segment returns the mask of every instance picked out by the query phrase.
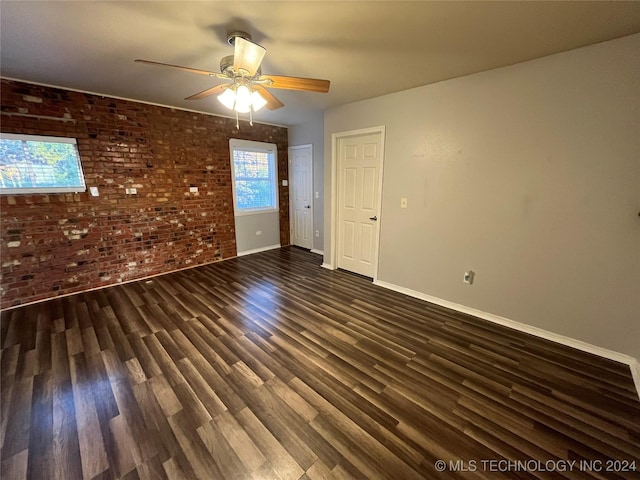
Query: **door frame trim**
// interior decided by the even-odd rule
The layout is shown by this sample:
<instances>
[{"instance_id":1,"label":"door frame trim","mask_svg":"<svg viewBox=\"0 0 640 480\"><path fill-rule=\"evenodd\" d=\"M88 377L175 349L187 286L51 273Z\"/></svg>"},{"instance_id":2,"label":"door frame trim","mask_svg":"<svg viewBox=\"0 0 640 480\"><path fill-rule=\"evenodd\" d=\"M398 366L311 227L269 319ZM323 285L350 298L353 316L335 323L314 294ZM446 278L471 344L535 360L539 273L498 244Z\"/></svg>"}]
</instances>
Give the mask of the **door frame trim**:
<instances>
[{"instance_id":1,"label":"door frame trim","mask_svg":"<svg viewBox=\"0 0 640 480\"><path fill-rule=\"evenodd\" d=\"M289 188L289 196L290 200L289 202L290 236L291 241L290 242L293 246L294 222L294 205L292 199L292 183L293 177L291 169L292 165L290 152L293 150L305 148L310 148L311 152L310 177L311 189L310 188L311 196L310 200L311 230L311 249L313 249L315 236L314 235L315 230L314 213L315 208L314 201L315 203L314 192L314 169L313 148L313 144L303 144L301 145L289 146L288 150Z\"/></svg>"},{"instance_id":2,"label":"door frame trim","mask_svg":"<svg viewBox=\"0 0 640 480\"><path fill-rule=\"evenodd\" d=\"M380 244L380 236L382 221L382 201L385 142L385 125L334 133L331 136L331 191L330 195L331 203L331 222L330 247L329 264L326 263L326 258L322 266L333 270L337 268L337 246L338 224L338 163L339 155L338 148L339 140L350 137L371 134L380 134L380 166L378 192L378 203L377 207L379 219L377 223L375 252L373 263L373 281L377 282Z\"/></svg>"}]
</instances>

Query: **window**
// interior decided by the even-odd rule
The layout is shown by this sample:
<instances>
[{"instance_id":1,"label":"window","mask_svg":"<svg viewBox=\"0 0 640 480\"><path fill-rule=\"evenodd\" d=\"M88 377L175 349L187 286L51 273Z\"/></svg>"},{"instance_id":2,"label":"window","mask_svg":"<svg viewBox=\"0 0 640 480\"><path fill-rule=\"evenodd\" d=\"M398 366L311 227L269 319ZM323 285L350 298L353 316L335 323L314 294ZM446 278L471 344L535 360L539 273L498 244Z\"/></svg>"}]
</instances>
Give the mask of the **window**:
<instances>
[{"instance_id":1,"label":"window","mask_svg":"<svg viewBox=\"0 0 640 480\"><path fill-rule=\"evenodd\" d=\"M275 144L231 139L230 144L235 215L240 215L273 212L278 211L278 196L276 163L277 159L277 149Z\"/></svg>"},{"instance_id":2,"label":"window","mask_svg":"<svg viewBox=\"0 0 640 480\"><path fill-rule=\"evenodd\" d=\"M29 135L19 135L0 133L0 194L54 193L77 192L86 190L80 159L75 139L71 138L35 136Z\"/></svg>"}]
</instances>

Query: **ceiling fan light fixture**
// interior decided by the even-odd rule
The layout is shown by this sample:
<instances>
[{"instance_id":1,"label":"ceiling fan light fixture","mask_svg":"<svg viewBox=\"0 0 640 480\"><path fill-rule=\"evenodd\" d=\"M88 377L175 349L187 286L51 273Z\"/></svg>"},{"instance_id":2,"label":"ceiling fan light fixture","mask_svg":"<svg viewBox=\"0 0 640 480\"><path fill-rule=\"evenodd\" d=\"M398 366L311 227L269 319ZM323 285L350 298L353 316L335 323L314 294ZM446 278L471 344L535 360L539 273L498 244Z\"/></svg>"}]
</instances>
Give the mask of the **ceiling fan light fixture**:
<instances>
[{"instance_id":1,"label":"ceiling fan light fixture","mask_svg":"<svg viewBox=\"0 0 640 480\"><path fill-rule=\"evenodd\" d=\"M259 92L245 85L231 85L223 91L223 93L217 96L218 100L226 107L239 113L247 113L251 111L258 111L268 103Z\"/></svg>"},{"instance_id":2,"label":"ceiling fan light fixture","mask_svg":"<svg viewBox=\"0 0 640 480\"><path fill-rule=\"evenodd\" d=\"M251 100L253 111L257 111L263 108L267 103L267 102L257 90L252 92L251 96Z\"/></svg>"},{"instance_id":3,"label":"ceiling fan light fixture","mask_svg":"<svg viewBox=\"0 0 640 480\"><path fill-rule=\"evenodd\" d=\"M226 107L233 110L236 102L236 95L235 91L231 88L226 88L222 94L218 95L217 99Z\"/></svg>"},{"instance_id":4,"label":"ceiling fan light fixture","mask_svg":"<svg viewBox=\"0 0 640 480\"><path fill-rule=\"evenodd\" d=\"M240 113L247 113L251 110L252 102L251 92L248 87L244 85L241 85L237 88L236 93L235 110Z\"/></svg>"}]
</instances>

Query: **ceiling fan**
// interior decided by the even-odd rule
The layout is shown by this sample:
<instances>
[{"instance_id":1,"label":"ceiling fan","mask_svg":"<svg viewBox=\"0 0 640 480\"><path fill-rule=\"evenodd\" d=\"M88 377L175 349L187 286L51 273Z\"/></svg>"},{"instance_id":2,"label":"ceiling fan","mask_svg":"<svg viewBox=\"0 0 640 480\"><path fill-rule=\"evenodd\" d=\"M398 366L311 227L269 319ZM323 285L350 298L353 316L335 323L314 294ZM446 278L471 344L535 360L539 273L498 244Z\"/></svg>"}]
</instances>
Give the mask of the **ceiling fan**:
<instances>
[{"instance_id":1,"label":"ceiling fan","mask_svg":"<svg viewBox=\"0 0 640 480\"><path fill-rule=\"evenodd\" d=\"M227 40L230 45L234 46L234 54L222 58L220 64L220 73L140 59L136 59L135 62L158 66L174 68L193 73L205 75L218 79L231 80L231 83L220 84L190 96L185 100L196 100L218 94L218 99L226 106L236 112L236 119L238 113L247 113L251 114L266 105L271 111L280 108L285 105L268 90L268 88L284 89L325 93L329 91L330 81L318 79L271 75L263 75L260 67L267 49L251 41L250 35L241 31L235 31L228 34Z\"/></svg>"}]
</instances>

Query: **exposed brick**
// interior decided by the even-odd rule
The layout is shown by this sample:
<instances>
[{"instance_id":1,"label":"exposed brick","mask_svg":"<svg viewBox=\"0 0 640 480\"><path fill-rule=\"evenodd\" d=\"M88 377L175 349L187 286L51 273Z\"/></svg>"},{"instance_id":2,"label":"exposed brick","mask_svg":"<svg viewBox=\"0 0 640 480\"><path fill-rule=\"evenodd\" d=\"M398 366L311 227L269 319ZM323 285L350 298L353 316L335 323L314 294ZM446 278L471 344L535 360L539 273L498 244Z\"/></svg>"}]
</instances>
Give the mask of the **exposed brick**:
<instances>
[{"instance_id":1,"label":"exposed brick","mask_svg":"<svg viewBox=\"0 0 640 480\"><path fill-rule=\"evenodd\" d=\"M288 177L287 128L242 122L240 131L235 130L235 120L6 80L1 81L2 132L72 137L77 139L87 187L98 186L101 196L93 197L87 192L75 194L19 195L0 196L2 279L0 290L2 308L216 261L236 255L235 233L228 140L234 138L277 143L279 184ZM289 207L288 188L279 186L281 245L289 245ZM136 195L125 194L126 187L139 189ZM191 186L199 187L197 194L188 192Z\"/></svg>"}]
</instances>

